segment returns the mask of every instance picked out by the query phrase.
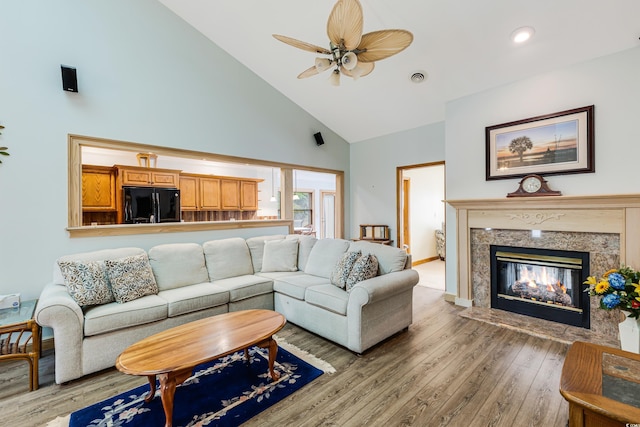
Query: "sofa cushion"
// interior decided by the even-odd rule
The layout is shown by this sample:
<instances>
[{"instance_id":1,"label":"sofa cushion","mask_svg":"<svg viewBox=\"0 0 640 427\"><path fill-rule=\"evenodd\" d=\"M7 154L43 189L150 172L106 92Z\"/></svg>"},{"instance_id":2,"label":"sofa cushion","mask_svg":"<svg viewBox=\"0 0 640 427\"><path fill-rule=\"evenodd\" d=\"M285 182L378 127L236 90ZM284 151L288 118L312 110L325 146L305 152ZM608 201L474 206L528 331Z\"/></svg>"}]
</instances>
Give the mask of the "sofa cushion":
<instances>
[{"instance_id":1,"label":"sofa cushion","mask_svg":"<svg viewBox=\"0 0 640 427\"><path fill-rule=\"evenodd\" d=\"M112 260L106 260L105 262L107 273L116 302L123 303L137 299L147 295L157 294L159 292L147 254L138 255Z\"/></svg>"},{"instance_id":2,"label":"sofa cushion","mask_svg":"<svg viewBox=\"0 0 640 427\"><path fill-rule=\"evenodd\" d=\"M262 265L261 272L296 271L298 270L297 264L298 254L298 241L291 239L283 239L281 240L269 240L265 241Z\"/></svg>"},{"instance_id":3,"label":"sofa cushion","mask_svg":"<svg viewBox=\"0 0 640 427\"><path fill-rule=\"evenodd\" d=\"M126 248L109 249L80 253L72 254L60 257L57 261L103 261L109 259L116 259L134 255L137 255L146 253L143 249L134 247L124 247ZM60 270L58 262L54 263L53 282L56 284L64 284L64 279Z\"/></svg>"},{"instance_id":4,"label":"sofa cushion","mask_svg":"<svg viewBox=\"0 0 640 427\"><path fill-rule=\"evenodd\" d=\"M174 244L166 244L155 246L150 249L148 254L150 263L159 289L161 291L209 281L208 273L206 268L204 255L202 247L198 244L194 243L176 243Z\"/></svg>"},{"instance_id":5,"label":"sofa cushion","mask_svg":"<svg viewBox=\"0 0 640 427\"><path fill-rule=\"evenodd\" d=\"M270 279L253 275L243 275L245 276L232 277L215 281L214 284L229 292L229 302L233 302L260 295L271 293L273 292L273 281Z\"/></svg>"},{"instance_id":6,"label":"sofa cushion","mask_svg":"<svg viewBox=\"0 0 640 427\"><path fill-rule=\"evenodd\" d=\"M229 294L228 290L209 282L161 291L157 294L168 303L168 317L173 317L188 313L226 304L229 302Z\"/></svg>"},{"instance_id":7,"label":"sofa cushion","mask_svg":"<svg viewBox=\"0 0 640 427\"><path fill-rule=\"evenodd\" d=\"M161 320L167 318L167 305L166 301L156 295L149 295L123 304L115 303L106 304L92 307L85 310L84 319L84 336L92 336L104 333L132 327Z\"/></svg>"},{"instance_id":8,"label":"sofa cushion","mask_svg":"<svg viewBox=\"0 0 640 427\"><path fill-rule=\"evenodd\" d=\"M339 262L335 266L330 278L332 284L337 286L342 289L345 289L347 280L355 262L361 255L361 251L347 251L343 256Z\"/></svg>"},{"instance_id":9,"label":"sofa cushion","mask_svg":"<svg viewBox=\"0 0 640 427\"><path fill-rule=\"evenodd\" d=\"M253 267L251 257L248 246L244 239L238 237L236 238L231 238L207 241L203 245L207 269L211 281L244 275L253 274Z\"/></svg>"},{"instance_id":10,"label":"sofa cushion","mask_svg":"<svg viewBox=\"0 0 640 427\"><path fill-rule=\"evenodd\" d=\"M350 272L346 282L346 290L348 293L356 283L376 277L378 270L378 262L376 256L372 254L364 254L356 260Z\"/></svg>"},{"instance_id":11,"label":"sofa cushion","mask_svg":"<svg viewBox=\"0 0 640 427\"><path fill-rule=\"evenodd\" d=\"M320 239L314 245L310 252L309 258L305 267L304 272L310 274L323 277L329 279L334 268L340 260L349 247L350 242L342 239Z\"/></svg>"},{"instance_id":12,"label":"sofa cushion","mask_svg":"<svg viewBox=\"0 0 640 427\"><path fill-rule=\"evenodd\" d=\"M257 276L264 277L272 280L277 279L304 274L305 273L298 271L294 271L296 272L261 272L254 274Z\"/></svg>"},{"instance_id":13,"label":"sofa cushion","mask_svg":"<svg viewBox=\"0 0 640 427\"><path fill-rule=\"evenodd\" d=\"M262 262L263 258L264 248L265 241L270 240L278 240L286 238L284 235L268 235L266 236L253 237L246 239L246 243L249 249L253 266L253 273L261 272L262 267Z\"/></svg>"},{"instance_id":14,"label":"sofa cushion","mask_svg":"<svg viewBox=\"0 0 640 427\"><path fill-rule=\"evenodd\" d=\"M298 270L302 271L304 270L310 254L311 250L315 244L318 240L316 237L308 235L302 235L293 234L285 236L287 239L291 239L298 240L298 257L297 264Z\"/></svg>"},{"instance_id":15,"label":"sofa cushion","mask_svg":"<svg viewBox=\"0 0 640 427\"><path fill-rule=\"evenodd\" d=\"M64 283L67 290L70 295L78 305L83 306L95 305L109 303L115 301L114 296L110 288L104 261L77 261L73 260L65 261L59 260L58 264L64 278Z\"/></svg>"},{"instance_id":16,"label":"sofa cushion","mask_svg":"<svg viewBox=\"0 0 640 427\"><path fill-rule=\"evenodd\" d=\"M348 300L348 293L332 284L326 284L324 285L320 285L308 287L305 294L305 301L310 304L317 306L342 315L346 315Z\"/></svg>"},{"instance_id":17,"label":"sofa cushion","mask_svg":"<svg viewBox=\"0 0 640 427\"><path fill-rule=\"evenodd\" d=\"M282 277L273 280L273 286L274 292L276 292L290 296L299 300L304 300L305 296L305 292L308 287L317 285L330 284L329 280L326 278L300 273L301 274Z\"/></svg>"},{"instance_id":18,"label":"sofa cushion","mask_svg":"<svg viewBox=\"0 0 640 427\"><path fill-rule=\"evenodd\" d=\"M370 253L376 256L378 263L379 274L386 274L392 272L404 270L407 259L407 253L402 249L390 246L363 241L351 242L350 250L359 250L364 254Z\"/></svg>"}]
</instances>

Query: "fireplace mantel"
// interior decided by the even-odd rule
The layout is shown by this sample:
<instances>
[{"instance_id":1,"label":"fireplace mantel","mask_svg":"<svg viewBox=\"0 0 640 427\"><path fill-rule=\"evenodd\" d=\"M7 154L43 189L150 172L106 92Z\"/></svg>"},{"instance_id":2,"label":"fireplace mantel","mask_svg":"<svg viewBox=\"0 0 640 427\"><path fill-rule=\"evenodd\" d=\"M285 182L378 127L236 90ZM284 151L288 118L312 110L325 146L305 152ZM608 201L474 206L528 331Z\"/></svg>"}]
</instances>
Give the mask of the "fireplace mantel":
<instances>
[{"instance_id":1,"label":"fireplace mantel","mask_svg":"<svg viewBox=\"0 0 640 427\"><path fill-rule=\"evenodd\" d=\"M457 292L456 305L471 306L473 301L473 291L471 275L471 243L470 236L471 230L477 228L485 229L530 230L606 233L615 233L620 235L620 262L625 265L640 266L640 193L618 195L522 197L490 199L446 200L457 212L456 236L457 240Z\"/></svg>"}]
</instances>

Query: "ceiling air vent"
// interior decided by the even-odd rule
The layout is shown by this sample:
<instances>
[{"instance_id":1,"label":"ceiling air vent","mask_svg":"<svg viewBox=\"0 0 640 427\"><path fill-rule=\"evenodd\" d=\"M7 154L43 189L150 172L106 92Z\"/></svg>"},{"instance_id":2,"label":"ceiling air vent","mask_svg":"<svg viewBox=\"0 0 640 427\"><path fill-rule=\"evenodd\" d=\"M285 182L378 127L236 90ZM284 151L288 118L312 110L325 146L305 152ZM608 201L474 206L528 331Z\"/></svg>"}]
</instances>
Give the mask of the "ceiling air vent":
<instances>
[{"instance_id":1,"label":"ceiling air vent","mask_svg":"<svg viewBox=\"0 0 640 427\"><path fill-rule=\"evenodd\" d=\"M410 75L410 80L414 83L420 83L424 82L427 78L427 73L423 71L416 71Z\"/></svg>"}]
</instances>

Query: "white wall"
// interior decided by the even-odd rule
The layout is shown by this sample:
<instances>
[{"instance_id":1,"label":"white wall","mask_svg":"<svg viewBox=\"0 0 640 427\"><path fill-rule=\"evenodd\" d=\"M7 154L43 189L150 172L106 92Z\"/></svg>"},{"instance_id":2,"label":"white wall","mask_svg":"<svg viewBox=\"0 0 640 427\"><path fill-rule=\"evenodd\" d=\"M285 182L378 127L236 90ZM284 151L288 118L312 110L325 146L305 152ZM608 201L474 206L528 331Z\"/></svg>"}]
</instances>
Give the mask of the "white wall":
<instances>
[{"instance_id":1,"label":"white wall","mask_svg":"<svg viewBox=\"0 0 640 427\"><path fill-rule=\"evenodd\" d=\"M612 194L640 193L637 174L640 155L640 129L638 125L640 84L638 73L640 69L640 47L582 63L449 102L446 109L446 165L447 199L501 198L517 188L518 179L485 181L485 127L498 124L595 104L595 173L571 175L551 176L547 178L552 189L561 191L565 195ZM447 207L447 293L456 293L456 260L455 209Z\"/></svg>"},{"instance_id":2,"label":"white wall","mask_svg":"<svg viewBox=\"0 0 640 427\"><path fill-rule=\"evenodd\" d=\"M359 224L385 224L390 226L390 232L395 246L397 243L396 167L407 166L444 160L445 151L444 140L444 123L438 123L357 143L351 145L351 233L350 237L359 237Z\"/></svg>"},{"instance_id":3,"label":"white wall","mask_svg":"<svg viewBox=\"0 0 640 427\"><path fill-rule=\"evenodd\" d=\"M410 190L410 227L411 239L410 250L414 262L431 258L438 256L435 241L435 230L441 229L444 221L444 189L445 185L444 164L405 170L403 176L411 179Z\"/></svg>"},{"instance_id":4,"label":"white wall","mask_svg":"<svg viewBox=\"0 0 640 427\"><path fill-rule=\"evenodd\" d=\"M0 72L0 124L7 126L0 138L0 146L8 146L10 154L0 166L0 294L20 291L25 299L37 297L45 283L50 280L53 263L60 255L100 248L137 245L146 249L158 243L185 241L204 241L212 238L260 233L265 230L247 230L227 232L161 234L99 238L68 238L67 227L67 137L69 133L120 140L348 171L350 145L236 61L155 0L116 0L102 1L66 0L32 0L18 2L3 1L0 16L0 50L2 57ZM79 94L62 91L60 64L77 67ZM316 131L322 132L326 144L318 147L313 137ZM348 173L345 211L349 212Z\"/></svg>"}]
</instances>

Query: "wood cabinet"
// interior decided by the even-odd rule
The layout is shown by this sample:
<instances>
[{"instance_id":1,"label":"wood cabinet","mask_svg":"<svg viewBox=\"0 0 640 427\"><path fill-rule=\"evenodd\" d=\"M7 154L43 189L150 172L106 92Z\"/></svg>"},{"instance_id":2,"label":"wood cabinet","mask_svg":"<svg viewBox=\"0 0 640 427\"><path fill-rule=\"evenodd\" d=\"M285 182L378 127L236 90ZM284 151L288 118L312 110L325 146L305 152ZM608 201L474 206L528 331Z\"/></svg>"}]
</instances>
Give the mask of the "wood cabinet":
<instances>
[{"instance_id":1,"label":"wood cabinet","mask_svg":"<svg viewBox=\"0 0 640 427\"><path fill-rule=\"evenodd\" d=\"M257 179L242 179L224 178L220 180L221 196L221 210L256 211L258 208L258 183L263 180Z\"/></svg>"},{"instance_id":2,"label":"wood cabinet","mask_svg":"<svg viewBox=\"0 0 640 427\"><path fill-rule=\"evenodd\" d=\"M111 167L91 165L82 165L82 172L81 186L82 196L82 224L87 225L98 224L103 225L116 223L117 204L116 195L116 176L115 169Z\"/></svg>"},{"instance_id":3,"label":"wood cabinet","mask_svg":"<svg viewBox=\"0 0 640 427\"><path fill-rule=\"evenodd\" d=\"M200 178L199 194L200 196L200 208L203 210L215 210L220 209L221 205L220 188L220 180L216 178Z\"/></svg>"},{"instance_id":4,"label":"wood cabinet","mask_svg":"<svg viewBox=\"0 0 640 427\"><path fill-rule=\"evenodd\" d=\"M112 167L83 165L82 190L83 225L123 223L123 187L130 186L169 188L179 188L182 219L187 222L202 221L226 221L231 219L248 220L255 218L258 207L259 183L262 179L183 173L179 170L150 168L124 165L116 165Z\"/></svg>"},{"instance_id":5,"label":"wood cabinet","mask_svg":"<svg viewBox=\"0 0 640 427\"><path fill-rule=\"evenodd\" d=\"M199 202L199 179L196 177L181 175L179 181L180 197L181 211L191 211L198 210Z\"/></svg>"},{"instance_id":6,"label":"wood cabinet","mask_svg":"<svg viewBox=\"0 0 640 427\"><path fill-rule=\"evenodd\" d=\"M179 184L179 177L181 171L172 169L164 169L122 165L115 165L116 177L115 195L117 215L117 223L123 223L124 219L123 202L123 187L128 186L166 188L178 188Z\"/></svg>"},{"instance_id":7,"label":"wood cabinet","mask_svg":"<svg viewBox=\"0 0 640 427\"><path fill-rule=\"evenodd\" d=\"M182 220L186 222L244 220L251 220L256 218L258 207L258 184L262 179L183 173L179 177L180 183Z\"/></svg>"},{"instance_id":8,"label":"wood cabinet","mask_svg":"<svg viewBox=\"0 0 640 427\"><path fill-rule=\"evenodd\" d=\"M240 182L236 179L229 179L225 178L220 180L221 196L221 210L240 210Z\"/></svg>"},{"instance_id":9,"label":"wood cabinet","mask_svg":"<svg viewBox=\"0 0 640 427\"><path fill-rule=\"evenodd\" d=\"M258 210L258 181L241 180L240 183L240 210Z\"/></svg>"},{"instance_id":10,"label":"wood cabinet","mask_svg":"<svg viewBox=\"0 0 640 427\"><path fill-rule=\"evenodd\" d=\"M220 185L220 179L208 176L189 174L181 174L180 176L181 210L186 211L209 210L217 210L221 209Z\"/></svg>"},{"instance_id":11,"label":"wood cabinet","mask_svg":"<svg viewBox=\"0 0 640 427\"><path fill-rule=\"evenodd\" d=\"M83 212L88 211L107 211L116 209L115 192L115 170L111 167L87 165L83 165L82 170L82 206Z\"/></svg>"},{"instance_id":12,"label":"wood cabinet","mask_svg":"<svg viewBox=\"0 0 640 427\"><path fill-rule=\"evenodd\" d=\"M178 188L179 182L180 171L176 170L139 167L116 165L115 167L117 172L118 182L118 186L146 186L170 188Z\"/></svg>"}]
</instances>

